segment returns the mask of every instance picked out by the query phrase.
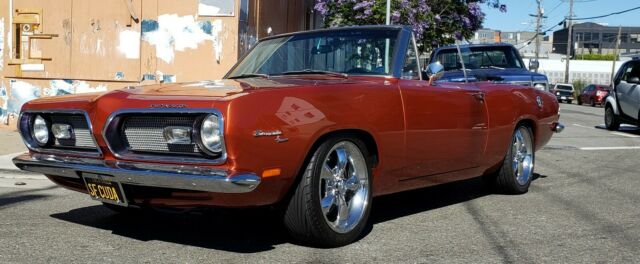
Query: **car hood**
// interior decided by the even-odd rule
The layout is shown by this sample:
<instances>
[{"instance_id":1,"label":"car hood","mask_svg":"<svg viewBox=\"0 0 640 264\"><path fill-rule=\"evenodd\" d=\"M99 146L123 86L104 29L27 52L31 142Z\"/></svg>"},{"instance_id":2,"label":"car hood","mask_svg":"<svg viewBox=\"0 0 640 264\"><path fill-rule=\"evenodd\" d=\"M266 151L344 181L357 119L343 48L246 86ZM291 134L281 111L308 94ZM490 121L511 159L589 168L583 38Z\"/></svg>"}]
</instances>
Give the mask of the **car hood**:
<instances>
[{"instance_id":1,"label":"car hood","mask_svg":"<svg viewBox=\"0 0 640 264\"><path fill-rule=\"evenodd\" d=\"M472 70L467 70L467 75L470 81L474 81L479 79L483 79L487 77L494 78L499 77L497 78L502 80L493 79L496 81L505 82L520 82L531 81L535 79L546 79L546 76L538 73L531 72L525 69L476 69ZM453 82L460 82L464 81L464 75L462 71L449 71L444 73L443 77L441 79L442 81Z\"/></svg>"},{"instance_id":2,"label":"car hood","mask_svg":"<svg viewBox=\"0 0 640 264\"><path fill-rule=\"evenodd\" d=\"M193 82L189 83L179 83L138 86L131 86L103 93L96 93L47 97L34 100L28 103L29 109L102 109L108 111L114 111L118 109L159 107L166 108L180 107L199 108L208 108L213 106L216 102L227 101L253 93L271 89L294 88L327 85L344 85L352 83L363 83L367 80L355 80L351 78L347 79L331 77L318 76L305 78L275 78L271 79L253 78L234 80L227 79L223 80Z\"/></svg>"}]
</instances>

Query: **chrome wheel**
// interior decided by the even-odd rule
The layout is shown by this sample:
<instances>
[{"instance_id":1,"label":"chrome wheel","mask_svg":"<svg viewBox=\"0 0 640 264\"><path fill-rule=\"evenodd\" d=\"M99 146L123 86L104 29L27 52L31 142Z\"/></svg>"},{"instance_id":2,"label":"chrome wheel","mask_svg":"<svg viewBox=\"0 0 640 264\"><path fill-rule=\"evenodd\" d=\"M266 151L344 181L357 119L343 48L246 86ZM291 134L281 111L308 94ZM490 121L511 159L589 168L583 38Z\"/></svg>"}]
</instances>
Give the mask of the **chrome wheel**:
<instances>
[{"instance_id":1,"label":"chrome wheel","mask_svg":"<svg viewBox=\"0 0 640 264\"><path fill-rule=\"evenodd\" d=\"M532 137L529 131L526 127L519 127L516 131L512 145L512 167L513 173L519 185L525 185L529 182L533 172L534 162L534 154Z\"/></svg>"},{"instance_id":2,"label":"chrome wheel","mask_svg":"<svg viewBox=\"0 0 640 264\"><path fill-rule=\"evenodd\" d=\"M368 205L369 195L369 181L367 164L364 156L356 144L349 141L342 141L337 143L332 147L323 161L320 176L319 192L320 206L326 222L335 232L342 233L346 233L350 231L361 222Z\"/></svg>"}]
</instances>

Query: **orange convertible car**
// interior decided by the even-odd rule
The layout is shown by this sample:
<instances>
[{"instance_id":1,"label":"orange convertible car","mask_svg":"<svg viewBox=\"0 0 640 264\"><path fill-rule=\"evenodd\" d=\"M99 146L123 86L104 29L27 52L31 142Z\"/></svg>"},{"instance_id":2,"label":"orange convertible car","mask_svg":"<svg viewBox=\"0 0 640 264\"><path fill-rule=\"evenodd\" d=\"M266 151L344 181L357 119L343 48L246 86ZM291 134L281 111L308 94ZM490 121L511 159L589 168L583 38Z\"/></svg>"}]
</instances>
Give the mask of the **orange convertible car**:
<instances>
[{"instance_id":1,"label":"orange convertible car","mask_svg":"<svg viewBox=\"0 0 640 264\"><path fill-rule=\"evenodd\" d=\"M201 207L250 207L274 205L283 207L283 221L293 237L315 245L336 246L347 244L360 236L369 215L373 197L482 175L503 192L522 193L527 191L533 176L535 152L547 143L555 132L561 131L555 95L530 87L487 82L435 83L444 68L437 62L422 71L414 38L410 29L402 26L371 26L320 30L275 36L260 41L222 80L125 88L100 94L73 95L38 99L24 105L19 121L20 131L30 152L15 158L14 163L21 169L45 174L57 184L84 193L117 211L154 207L192 208Z\"/></svg>"}]
</instances>

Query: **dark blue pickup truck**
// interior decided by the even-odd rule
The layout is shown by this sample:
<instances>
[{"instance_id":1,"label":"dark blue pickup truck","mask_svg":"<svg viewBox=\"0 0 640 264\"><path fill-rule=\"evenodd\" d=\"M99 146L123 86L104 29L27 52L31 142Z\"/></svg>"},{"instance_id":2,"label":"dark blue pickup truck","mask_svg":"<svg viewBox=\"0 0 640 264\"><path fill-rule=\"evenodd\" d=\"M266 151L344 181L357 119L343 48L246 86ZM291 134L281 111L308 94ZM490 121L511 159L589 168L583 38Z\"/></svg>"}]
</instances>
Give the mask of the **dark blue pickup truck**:
<instances>
[{"instance_id":1,"label":"dark blue pickup truck","mask_svg":"<svg viewBox=\"0 0 640 264\"><path fill-rule=\"evenodd\" d=\"M506 83L534 87L541 90L548 90L548 79L545 75L529 71L526 67L517 49L513 45L500 43L501 44L475 44L441 47L432 52L430 59L430 64L438 61L445 67L445 74L438 82L465 82L465 76L463 70L466 70L466 77L468 81L491 81L501 83ZM531 63L529 67L533 69L537 68L537 63ZM460 50L460 56L458 52L458 47ZM461 62L464 61L464 68Z\"/></svg>"}]
</instances>

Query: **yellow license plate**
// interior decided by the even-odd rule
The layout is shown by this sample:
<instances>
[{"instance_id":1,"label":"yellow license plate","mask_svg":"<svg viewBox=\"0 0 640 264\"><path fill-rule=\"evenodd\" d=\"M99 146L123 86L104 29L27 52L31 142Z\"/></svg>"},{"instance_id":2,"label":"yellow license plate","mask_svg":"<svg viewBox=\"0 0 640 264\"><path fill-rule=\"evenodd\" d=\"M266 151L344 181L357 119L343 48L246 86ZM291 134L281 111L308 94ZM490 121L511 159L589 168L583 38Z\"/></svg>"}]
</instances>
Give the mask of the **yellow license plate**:
<instances>
[{"instance_id":1,"label":"yellow license plate","mask_svg":"<svg viewBox=\"0 0 640 264\"><path fill-rule=\"evenodd\" d=\"M83 176L88 193L94 200L105 202L118 205L127 206L127 203L122 190L120 183L110 180L112 177L108 176L92 174L84 173Z\"/></svg>"}]
</instances>

